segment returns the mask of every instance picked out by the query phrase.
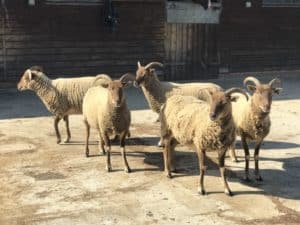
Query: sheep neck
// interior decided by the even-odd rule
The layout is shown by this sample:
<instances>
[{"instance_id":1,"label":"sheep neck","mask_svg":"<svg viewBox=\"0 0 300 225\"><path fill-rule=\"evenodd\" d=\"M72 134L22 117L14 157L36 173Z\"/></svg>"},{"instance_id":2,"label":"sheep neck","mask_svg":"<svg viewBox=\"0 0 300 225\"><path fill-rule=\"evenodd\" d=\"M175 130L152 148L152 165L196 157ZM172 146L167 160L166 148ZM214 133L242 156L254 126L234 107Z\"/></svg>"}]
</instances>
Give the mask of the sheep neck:
<instances>
[{"instance_id":1,"label":"sheep neck","mask_svg":"<svg viewBox=\"0 0 300 225\"><path fill-rule=\"evenodd\" d=\"M221 142L222 143L226 146L232 145L231 144L234 140L235 134L234 136L235 131L235 127L233 125L233 119L231 111L229 112L228 112L222 117L218 120L218 122L221 128L221 133L219 137Z\"/></svg>"},{"instance_id":2,"label":"sheep neck","mask_svg":"<svg viewBox=\"0 0 300 225\"><path fill-rule=\"evenodd\" d=\"M125 101L122 103L120 107L117 107L112 105L110 100L108 98L107 105L107 114L112 120L111 119L113 127L117 127L121 124L122 118L122 116L127 109L127 106Z\"/></svg>"},{"instance_id":3,"label":"sheep neck","mask_svg":"<svg viewBox=\"0 0 300 225\"><path fill-rule=\"evenodd\" d=\"M151 107L154 111L159 112L160 110L161 105L165 102L165 91L160 81L156 78L154 78L149 82L145 82L142 88L146 98Z\"/></svg>"},{"instance_id":4,"label":"sheep neck","mask_svg":"<svg viewBox=\"0 0 300 225\"><path fill-rule=\"evenodd\" d=\"M52 80L50 79L45 77L41 78L39 77L34 79L36 79L36 82L33 88L35 91L37 95L38 95L45 105L50 112L55 113L56 106L55 106L52 104L56 102L55 100L58 96L58 92L54 86L53 87Z\"/></svg>"}]
</instances>

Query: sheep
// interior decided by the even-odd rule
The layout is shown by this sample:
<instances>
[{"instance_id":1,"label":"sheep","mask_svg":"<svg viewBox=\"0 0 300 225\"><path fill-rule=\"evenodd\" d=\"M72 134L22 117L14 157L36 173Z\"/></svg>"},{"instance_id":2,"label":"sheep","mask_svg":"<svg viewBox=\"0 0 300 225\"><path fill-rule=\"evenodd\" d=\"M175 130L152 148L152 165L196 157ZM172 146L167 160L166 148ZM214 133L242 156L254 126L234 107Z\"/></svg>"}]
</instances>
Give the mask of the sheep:
<instances>
[{"instance_id":1,"label":"sheep","mask_svg":"<svg viewBox=\"0 0 300 225\"><path fill-rule=\"evenodd\" d=\"M218 90L222 90L221 86L211 83L186 83L182 84L170 82L160 82L157 76L154 68L151 67L158 66L163 67L163 64L156 62L151 62L145 66L141 66L140 62L137 62L138 68L136 72L136 77L135 86L141 86L150 108L155 112L159 114L161 106L166 102L166 99L173 95L182 95L193 96L199 99L203 100L207 100L206 90L210 90L213 91Z\"/></svg>"},{"instance_id":2,"label":"sheep","mask_svg":"<svg viewBox=\"0 0 300 225\"><path fill-rule=\"evenodd\" d=\"M112 171L110 158L111 150L111 146L109 136L112 135L120 135L120 146L125 168L125 172L129 173L131 170L126 159L125 146L125 139L129 132L129 128L131 120L130 112L127 106L124 94L122 89L135 79L133 75L129 74L125 74L118 80L110 81L106 84L104 83L100 86L90 88L84 97L83 102L83 120L86 127L86 140L85 149L86 157L89 157L89 145L90 127L97 129L99 136L99 150L101 149L104 155L106 153L104 146L105 145L107 149L107 157L106 168L108 172Z\"/></svg>"},{"instance_id":3,"label":"sheep","mask_svg":"<svg viewBox=\"0 0 300 225\"><path fill-rule=\"evenodd\" d=\"M151 67L158 66L163 67L163 64L156 62L151 62L145 66L141 66L140 62L137 62L138 68L136 72L136 78L135 85L136 87L141 86L144 94L151 110L159 114L161 106L165 103L168 98L174 95L180 95L193 96L199 99L207 101L207 96L206 91L208 90L212 91L221 90L223 89L219 86L212 83L187 83L181 84L170 82L160 82L157 76L154 68ZM158 146L162 147L162 142L160 139Z\"/></svg>"},{"instance_id":4,"label":"sheep","mask_svg":"<svg viewBox=\"0 0 300 225\"><path fill-rule=\"evenodd\" d=\"M161 122L161 134L163 138L164 146L164 166L167 177L172 178L171 169L172 161L171 154L177 144L181 144L191 146L196 149L196 152L198 156L200 172L200 179L198 193L203 195L206 193L204 187L203 181L206 168L205 163L206 151L212 150L218 152L218 156L219 168L225 190L223 191L228 195L233 195L226 181L224 164L225 156L227 150L235 140L235 128L232 116L232 109L231 102L236 100L231 94L238 92L248 97L244 90L237 88L232 88L225 91L209 91L209 95L211 99L210 103L198 99L192 96L175 95L167 99L166 103L162 107L160 114Z\"/></svg>"},{"instance_id":5,"label":"sheep","mask_svg":"<svg viewBox=\"0 0 300 225\"><path fill-rule=\"evenodd\" d=\"M260 147L264 139L268 134L270 130L271 124L269 113L270 113L272 101L272 97L273 93L278 94L281 92L282 88L274 87L275 83L281 83L279 79L275 79L271 80L268 84L261 84L257 78L253 77L247 77L244 81L244 85L246 85L248 89L253 94L248 102L245 98L240 98L235 102L233 104L233 114L234 122L236 126L236 134L241 137L241 140L245 155L245 175L244 179L247 181L250 181L249 176L249 161L250 159L248 143L250 140L255 142L254 154L255 168L255 178L258 182L263 180L260 174L259 167L259 153ZM230 150L230 154L233 161L237 161L235 153L234 142ZM255 85L247 85L250 81Z\"/></svg>"},{"instance_id":6,"label":"sheep","mask_svg":"<svg viewBox=\"0 0 300 225\"><path fill-rule=\"evenodd\" d=\"M58 128L58 124L61 119L65 121L67 137L64 141L66 143L70 142L71 134L69 124L69 115L82 113L82 102L84 95L89 88L98 84L105 80L110 79L107 75L103 74L94 77L66 78L61 78L53 80L46 76L42 68L38 66L33 66L25 71L17 85L17 88L19 91L30 90L34 91L39 97L42 101L50 113L51 112L54 116L54 125L57 143L61 143L61 136ZM94 81L97 79L97 82Z\"/></svg>"}]
</instances>

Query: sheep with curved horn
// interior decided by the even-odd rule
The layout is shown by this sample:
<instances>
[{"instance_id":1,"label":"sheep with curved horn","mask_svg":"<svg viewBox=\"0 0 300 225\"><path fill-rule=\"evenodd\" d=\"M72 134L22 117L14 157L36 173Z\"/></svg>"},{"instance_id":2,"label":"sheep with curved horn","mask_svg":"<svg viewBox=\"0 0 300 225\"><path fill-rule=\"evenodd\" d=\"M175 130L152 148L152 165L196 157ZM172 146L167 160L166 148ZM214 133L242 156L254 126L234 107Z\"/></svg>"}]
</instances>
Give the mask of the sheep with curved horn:
<instances>
[{"instance_id":1,"label":"sheep with curved horn","mask_svg":"<svg viewBox=\"0 0 300 225\"><path fill-rule=\"evenodd\" d=\"M106 168L108 172L112 171L110 156L111 154L111 146L109 137L112 135L120 135L120 147L124 165L124 169L127 173L132 172L127 161L125 149L125 139L128 134L131 120L130 112L127 106L125 97L123 91L124 88L134 81L135 77L129 74L124 74L119 80L115 80L105 83L101 86L93 87L88 90L83 100L83 109L84 123L86 127L86 144L85 148L86 156L89 157L89 143L90 127L97 129L99 133L99 148L102 149L103 154L106 154L105 147L107 148L107 163Z\"/></svg>"},{"instance_id":2,"label":"sheep with curved horn","mask_svg":"<svg viewBox=\"0 0 300 225\"><path fill-rule=\"evenodd\" d=\"M163 138L164 146L164 162L166 175L170 177L172 176L171 172L172 160L171 155L177 144L181 144L194 147L198 156L200 172L199 194L206 194L203 183L206 167L205 165L206 151L217 151L218 155L219 167L223 185L224 185L224 192L228 195L232 195L226 180L225 173L225 166L224 164L226 151L231 146L235 139L235 127L232 116L232 102L236 100L232 93L240 93L248 97L244 90L237 88L232 88L226 91L209 91L209 102L202 101L192 96L175 95L167 99L166 103L162 107L160 114L161 122L161 134Z\"/></svg>"},{"instance_id":3,"label":"sheep with curved horn","mask_svg":"<svg viewBox=\"0 0 300 225\"><path fill-rule=\"evenodd\" d=\"M249 100L242 97L238 98L238 100L232 104L233 110L233 116L235 124L237 128L237 135L241 137L241 140L245 155L245 180L249 180L249 164L250 156L249 151L248 142L253 141L255 142L254 156L255 166L255 176L256 180L261 181L262 179L259 169L259 153L260 147L264 139L268 135L271 126L270 113L272 101L272 97L273 93L278 94L281 92L282 88L280 87L274 87L275 83L281 84L280 80L276 78L272 80L267 84L262 84L257 78L253 77L247 77L244 81L244 85L246 85L248 89L252 94ZM233 161L238 161L235 153L234 143L230 150L231 157ZM252 82L254 85L247 83Z\"/></svg>"}]
</instances>

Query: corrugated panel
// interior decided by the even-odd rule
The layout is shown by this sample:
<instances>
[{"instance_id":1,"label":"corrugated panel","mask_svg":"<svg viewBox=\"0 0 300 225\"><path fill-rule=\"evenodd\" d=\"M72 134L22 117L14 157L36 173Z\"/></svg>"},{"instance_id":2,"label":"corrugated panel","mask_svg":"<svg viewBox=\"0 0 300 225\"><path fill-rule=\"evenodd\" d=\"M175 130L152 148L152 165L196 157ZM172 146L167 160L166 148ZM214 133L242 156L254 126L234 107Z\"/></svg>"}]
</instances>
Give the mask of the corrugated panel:
<instances>
[{"instance_id":1,"label":"corrugated panel","mask_svg":"<svg viewBox=\"0 0 300 225\"><path fill-rule=\"evenodd\" d=\"M166 61L166 79L171 80L203 79L216 77L218 73L218 62L217 35L216 30L218 25L200 24L172 24L168 23L166 26L166 37L165 41Z\"/></svg>"},{"instance_id":2,"label":"corrugated panel","mask_svg":"<svg viewBox=\"0 0 300 225\"><path fill-rule=\"evenodd\" d=\"M230 2L223 1L224 6L222 14L220 28L221 28L220 45L222 67L228 68L229 72L244 72L274 70L287 70L300 69L300 8L264 8L259 5L255 5L251 8L247 9L237 0Z\"/></svg>"}]
</instances>

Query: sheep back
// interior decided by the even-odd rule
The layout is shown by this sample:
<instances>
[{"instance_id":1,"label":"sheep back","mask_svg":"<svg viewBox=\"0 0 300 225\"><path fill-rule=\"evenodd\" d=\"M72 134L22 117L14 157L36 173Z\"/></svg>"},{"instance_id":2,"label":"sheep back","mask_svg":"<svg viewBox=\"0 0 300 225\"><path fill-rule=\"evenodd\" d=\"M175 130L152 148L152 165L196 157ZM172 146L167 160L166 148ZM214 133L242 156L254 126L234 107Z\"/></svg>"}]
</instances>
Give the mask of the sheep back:
<instances>
[{"instance_id":1,"label":"sheep back","mask_svg":"<svg viewBox=\"0 0 300 225\"><path fill-rule=\"evenodd\" d=\"M209 150L214 150L222 148L226 148L230 146L234 140L235 136L235 131L233 121L229 121L225 129L216 122L211 121L209 118L209 106L207 102L199 100L191 96L186 96L174 95L168 99L166 103L162 108L161 116L162 124L162 136L168 134L174 137L179 143L187 145L193 145L197 148Z\"/></svg>"},{"instance_id":2,"label":"sheep back","mask_svg":"<svg viewBox=\"0 0 300 225\"><path fill-rule=\"evenodd\" d=\"M82 104L83 98L88 89L93 86L93 83L95 79L95 77L84 77L80 78L63 78L55 79L52 83L59 93L58 101L62 101L60 105L66 104L69 108L66 113L67 114L78 114L82 113Z\"/></svg>"}]
</instances>

